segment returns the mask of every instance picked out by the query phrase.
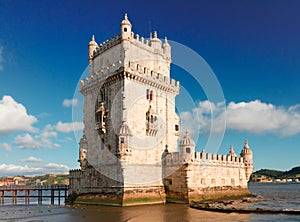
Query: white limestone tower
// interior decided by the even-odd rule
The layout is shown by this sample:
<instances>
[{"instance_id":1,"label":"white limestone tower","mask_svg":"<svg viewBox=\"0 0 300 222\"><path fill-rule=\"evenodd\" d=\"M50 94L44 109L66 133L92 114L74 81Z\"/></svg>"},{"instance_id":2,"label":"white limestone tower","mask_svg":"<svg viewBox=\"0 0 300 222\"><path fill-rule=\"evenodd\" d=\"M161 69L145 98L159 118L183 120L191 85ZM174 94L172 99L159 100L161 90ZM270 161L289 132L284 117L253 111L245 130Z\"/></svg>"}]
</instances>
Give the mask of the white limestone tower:
<instances>
[{"instance_id":1,"label":"white limestone tower","mask_svg":"<svg viewBox=\"0 0 300 222\"><path fill-rule=\"evenodd\" d=\"M88 59L90 66L90 75L81 81L80 90L84 97L84 134L80 148L85 154L87 158L83 158L82 151L80 159L82 170L94 169L104 176L116 181L120 180L124 187L133 187L138 184L141 188L145 182L145 189L154 186L159 189L163 187L162 180L161 159L166 146L171 153L177 151L177 141L180 133L179 118L175 111L175 98L179 91L179 82L170 78L171 48L166 38L163 44L156 31L149 41L133 33L131 24L126 13L120 25L120 33L100 44L96 43L94 35L88 45ZM141 168L141 172L136 171Z\"/></svg>"}]
</instances>

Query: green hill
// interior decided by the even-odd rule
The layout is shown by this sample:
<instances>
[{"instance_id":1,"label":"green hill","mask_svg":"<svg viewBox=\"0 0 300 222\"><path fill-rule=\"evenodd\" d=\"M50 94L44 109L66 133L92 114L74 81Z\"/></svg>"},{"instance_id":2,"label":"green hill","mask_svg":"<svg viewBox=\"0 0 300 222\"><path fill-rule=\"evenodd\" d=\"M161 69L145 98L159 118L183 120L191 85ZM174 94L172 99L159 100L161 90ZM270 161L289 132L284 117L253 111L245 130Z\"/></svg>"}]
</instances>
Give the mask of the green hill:
<instances>
[{"instance_id":1,"label":"green hill","mask_svg":"<svg viewBox=\"0 0 300 222\"><path fill-rule=\"evenodd\" d=\"M282 171L267 169L262 169L257 171L253 173L252 172L251 178L264 176L268 178L275 179L285 179L289 178L292 179L296 178L300 178L300 165L299 167L295 167L288 171Z\"/></svg>"}]
</instances>

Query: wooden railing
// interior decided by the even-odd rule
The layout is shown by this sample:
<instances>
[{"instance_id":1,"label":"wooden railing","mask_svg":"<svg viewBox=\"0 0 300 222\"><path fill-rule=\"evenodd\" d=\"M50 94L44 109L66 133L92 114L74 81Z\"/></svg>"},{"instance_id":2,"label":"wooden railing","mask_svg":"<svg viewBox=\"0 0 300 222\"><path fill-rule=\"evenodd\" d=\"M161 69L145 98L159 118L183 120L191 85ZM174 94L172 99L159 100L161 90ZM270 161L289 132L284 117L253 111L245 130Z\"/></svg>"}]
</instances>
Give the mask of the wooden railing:
<instances>
[{"instance_id":1,"label":"wooden railing","mask_svg":"<svg viewBox=\"0 0 300 222\"><path fill-rule=\"evenodd\" d=\"M52 206L54 203L54 199L57 198L59 206L62 198L66 201L67 200L67 196L68 186L66 185L62 185L40 186L24 186L14 185L10 185L8 186L0 186L0 195L1 203L4 204L4 200L8 198L12 198L12 204L17 204L17 199L20 198L25 198L25 204L29 204L31 198L37 198L38 202L38 204L42 204L43 197L44 198L50 198ZM50 191L50 196L49 194L43 195L43 191ZM20 195L20 192L24 192L24 194ZM38 192L33 192L36 191Z\"/></svg>"}]
</instances>

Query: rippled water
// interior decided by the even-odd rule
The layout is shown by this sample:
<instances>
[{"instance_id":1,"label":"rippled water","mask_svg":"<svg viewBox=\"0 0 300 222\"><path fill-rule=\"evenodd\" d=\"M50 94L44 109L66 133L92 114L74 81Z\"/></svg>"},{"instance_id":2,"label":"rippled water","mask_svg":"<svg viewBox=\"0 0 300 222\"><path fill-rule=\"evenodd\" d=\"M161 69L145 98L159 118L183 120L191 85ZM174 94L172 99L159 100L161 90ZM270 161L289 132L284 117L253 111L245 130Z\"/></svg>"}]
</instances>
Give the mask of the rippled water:
<instances>
[{"instance_id":1,"label":"rippled water","mask_svg":"<svg viewBox=\"0 0 300 222\"><path fill-rule=\"evenodd\" d=\"M256 207L261 208L273 210L289 210L300 211L300 183L271 183L267 184L259 183L249 184L249 189L254 195L258 195L258 202L253 203Z\"/></svg>"},{"instance_id":2,"label":"rippled water","mask_svg":"<svg viewBox=\"0 0 300 222\"><path fill-rule=\"evenodd\" d=\"M249 214L227 213L222 213L203 211L190 208L188 205L178 204L154 205L135 206L122 208L118 207L92 206L61 206L55 205L51 206L47 205L21 205L4 205L0 206L0 221L34 222L55 221L61 222L70 221L74 222L85 221L91 222L98 221L116 222L121 221L136 222L141 221L145 222L176 221L248 221L300 221L300 215L270 214ZM259 208L282 210L287 209L300 210L300 183L296 184L249 184L249 188L253 194L258 195L257 202L249 203Z\"/></svg>"}]
</instances>

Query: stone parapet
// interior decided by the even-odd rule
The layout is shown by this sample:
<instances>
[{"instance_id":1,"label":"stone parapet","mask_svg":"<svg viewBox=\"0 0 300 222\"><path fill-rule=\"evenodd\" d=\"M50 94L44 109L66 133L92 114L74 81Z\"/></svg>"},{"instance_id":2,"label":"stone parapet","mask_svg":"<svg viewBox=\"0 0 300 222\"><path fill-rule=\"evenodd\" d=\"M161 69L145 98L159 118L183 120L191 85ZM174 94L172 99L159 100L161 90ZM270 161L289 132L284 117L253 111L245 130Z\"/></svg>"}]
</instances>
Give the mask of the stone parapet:
<instances>
[{"instance_id":1,"label":"stone parapet","mask_svg":"<svg viewBox=\"0 0 300 222\"><path fill-rule=\"evenodd\" d=\"M188 160L183 158L185 156L181 156L179 152L171 152L173 153L168 153L166 156L166 164L169 165L175 165L182 164L187 162L190 164L196 164L194 165L201 164L221 165L223 166L227 165L231 166L234 165L243 167L245 166L244 159L243 157L236 157L225 155L209 153L198 152L194 152L194 155L190 156Z\"/></svg>"},{"instance_id":2,"label":"stone parapet","mask_svg":"<svg viewBox=\"0 0 300 222\"><path fill-rule=\"evenodd\" d=\"M120 60L118 63L109 66L99 71L80 81L80 90L84 95L88 91L99 88L99 83L104 82L108 82L115 79L116 81L122 78L129 78L135 81L138 81L145 84L151 85L158 88L171 92L178 94L179 92L180 85L179 81L177 81L147 68L136 63L130 62L124 66ZM122 75L115 76L120 73Z\"/></svg>"},{"instance_id":3,"label":"stone parapet","mask_svg":"<svg viewBox=\"0 0 300 222\"><path fill-rule=\"evenodd\" d=\"M122 35L118 34L114 36L100 44L98 48L94 51L93 58L93 59L95 58L102 53L107 50L120 43L121 41L121 36Z\"/></svg>"}]
</instances>

